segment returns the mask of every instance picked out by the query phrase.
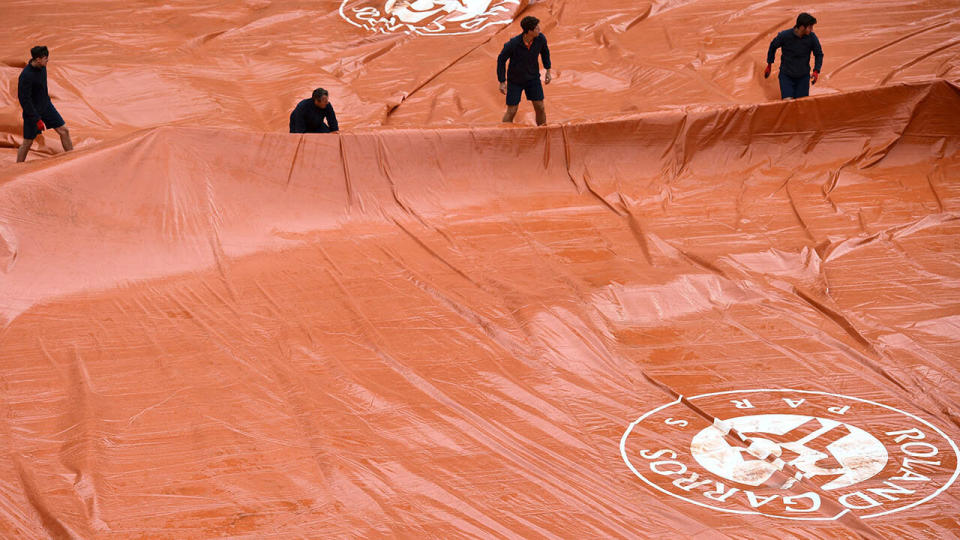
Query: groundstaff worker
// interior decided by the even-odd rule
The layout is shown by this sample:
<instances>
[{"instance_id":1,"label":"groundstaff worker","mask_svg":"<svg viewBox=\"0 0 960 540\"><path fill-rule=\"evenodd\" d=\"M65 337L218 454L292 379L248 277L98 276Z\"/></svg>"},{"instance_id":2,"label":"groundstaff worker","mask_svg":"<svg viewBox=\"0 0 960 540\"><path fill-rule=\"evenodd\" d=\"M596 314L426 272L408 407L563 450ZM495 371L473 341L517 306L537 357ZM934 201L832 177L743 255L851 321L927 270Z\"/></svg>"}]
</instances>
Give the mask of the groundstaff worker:
<instances>
[{"instance_id":1,"label":"groundstaff worker","mask_svg":"<svg viewBox=\"0 0 960 540\"><path fill-rule=\"evenodd\" d=\"M18 98L22 109L23 127L23 141L17 152L17 162L24 162L31 146L36 136L46 129L53 129L59 134L64 151L71 151L73 147L69 132L62 117L52 103L48 92L46 67L49 60L49 52L47 46L36 46L31 49L31 59L20 74L18 81Z\"/></svg>"},{"instance_id":2,"label":"groundstaff worker","mask_svg":"<svg viewBox=\"0 0 960 540\"><path fill-rule=\"evenodd\" d=\"M818 22L813 16L807 13L801 13L797 18L795 27L779 32L770 44L767 57L767 64L764 74L765 79L770 76L772 65L775 60L775 53L778 48L782 49L779 76L782 99L788 99L804 97L809 95L809 86L817 82L823 62L823 54L820 43L812 28ZM815 59L815 65L811 74L809 63L811 52Z\"/></svg>"},{"instance_id":3,"label":"groundstaff worker","mask_svg":"<svg viewBox=\"0 0 960 540\"><path fill-rule=\"evenodd\" d=\"M521 26L523 33L514 37L505 43L497 61L497 74L501 93L506 95L507 109L501 121L508 123L513 122L521 97L525 93L528 100L532 102L536 115L537 125L544 125L546 121L543 86L541 85L538 59L542 59L545 70L544 83L549 84L552 78L550 54L545 36L540 32L539 19L528 15L521 20Z\"/></svg>"},{"instance_id":4,"label":"groundstaff worker","mask_svg":"<svg viewBox=\"0 0 960 540\"><path fill-rule=\"evenodd\" d=\"M290 115L289 125L290 133L325 133L338 132L339 128L333 106L329 101L328 91L322 88L318 88L313 91L312 97L299 102Z\"/></svg>"}]
</instances>

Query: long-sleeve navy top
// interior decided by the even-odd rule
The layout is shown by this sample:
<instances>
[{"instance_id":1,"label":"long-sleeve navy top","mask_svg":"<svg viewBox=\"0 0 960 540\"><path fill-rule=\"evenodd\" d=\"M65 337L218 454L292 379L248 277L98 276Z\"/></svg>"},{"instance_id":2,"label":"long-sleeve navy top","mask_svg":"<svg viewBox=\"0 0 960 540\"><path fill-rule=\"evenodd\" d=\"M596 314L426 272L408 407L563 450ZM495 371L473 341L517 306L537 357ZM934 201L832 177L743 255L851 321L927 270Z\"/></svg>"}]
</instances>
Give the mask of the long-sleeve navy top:
<instances>
[{"instance_id":1,"label":"long-sleeve navy top","mask_svg":"<svg viewBox=\"0 0 960 540\"><path fill-rule=\"evenodd\" d=\"M809 58L812 51L815 59L814 70L819 72L822 66L823 54L820 43L814 32L802 37L798 37L791 28L778 33L770 44L767 57L767 63L772 64L775 60L775 53L777 48L782 48L780 70L788 76L796 78L808 76L810 72Z\"/></svg>"},{"instance_id":2,"label":"long-sleeve navy top","mask_svg":"<svg viewBox=\"0 0 960 540\"><path fill-rule=\"evenodd\" d=\"M47 72L45 67L35 67L28 63L20 74L18 81L18 98L23 111L22 115L25 121L35 121L41 119L41 112L52 103L48 93L47 78Z\"/></svg>"},{"instance_id":3,"label":"long-sleeve navy top","mask_svg":"<svg viewBox=\"0 0 960 540\"><path fill-rule=\"evenodd\" d=\"M335 132L339 130L338 124L332 103L328 102L325 108L320 108L316 106L312 98L301 100L290 115L290 133L322 133Z\"/></svg>"},{"instance_id":4,"label":"long-sleeve navy top","mask_svg":"<svg viewBox=\"0 0 960 540\"><path fill-rule=\"evenodd\" d=\"M541 58L545 69L551 69L551 63L549 50L545 36L541 33L533 40L529 48L525 45L521 34L514 37L505 43L502 50L497 59L497 76L499 82L508 81L515 84L524 84L532 80L539 79L540 75L538 60L538 56ZM505 66L509 59L509 67Z\"/></svg>"}]
</instances>

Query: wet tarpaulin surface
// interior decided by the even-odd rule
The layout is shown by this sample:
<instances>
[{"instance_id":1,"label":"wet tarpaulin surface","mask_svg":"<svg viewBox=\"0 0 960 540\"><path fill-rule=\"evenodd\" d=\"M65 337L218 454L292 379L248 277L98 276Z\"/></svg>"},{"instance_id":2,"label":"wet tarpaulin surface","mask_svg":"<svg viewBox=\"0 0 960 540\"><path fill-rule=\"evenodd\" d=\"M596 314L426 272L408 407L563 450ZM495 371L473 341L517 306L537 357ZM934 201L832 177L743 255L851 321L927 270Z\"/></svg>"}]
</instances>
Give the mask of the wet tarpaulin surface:
<instances>
[{"instance_id":1,"label":"wet tarpaulin surface","mask_svg":"<svg viewBox=\"0 0 960 540\"><path fill-rule=\"evenodd\" d=\"M793 103L764 102L765 84L751 71L742 96L717 105L706 98L660 109L653 101L644 114L622 116L614 101L595 103L588 119L562 118L563 75L547 89L554 124L545 128L455 125L446 129L384 128L387 117L334 136L282 134L283 117L246 130L259 110L286 115L278 103L222 116L203 98L194 123L135 120L113 133L65 113L75 132L97 138L71 154L0 168L0 438L0 532L7 537L145 537L154 538L388 536L445 537L949 537L958 535L957 457L960 336L960 89L950 80L952 55L922 80L874 81L864 59L844 70L865 89L839 88ZM344 21L333 2L323 13L289 3L350 39L389 40L428 51L418 34L375 34ZM937 54L918 53L917 38L891 39L883 49L892 63L921 67ZM587 12L547 2L521 8L590 33ZM233 35L251 63L271 56L239 33L269 30L266 16L207 40ZM618 9L649 9L620 34L697 4L676 2ZM246 87L223 83L223 103L266 103L275 97ZM951 28L950 7L915 4L931 21L925 36ZM467 36L435 37L458 46L512 34L491 25ZM224 53L182 67L203 77L238 59ZM231 9L191 4L217 29ZM490 100L488 116L500 115L497 96L471 97ZM166 7L171 22L183 22L179 4ZM860 43L851 29L836 42ZM150 95L187 99L156 87Z\"/></svg>"}]
</instances>

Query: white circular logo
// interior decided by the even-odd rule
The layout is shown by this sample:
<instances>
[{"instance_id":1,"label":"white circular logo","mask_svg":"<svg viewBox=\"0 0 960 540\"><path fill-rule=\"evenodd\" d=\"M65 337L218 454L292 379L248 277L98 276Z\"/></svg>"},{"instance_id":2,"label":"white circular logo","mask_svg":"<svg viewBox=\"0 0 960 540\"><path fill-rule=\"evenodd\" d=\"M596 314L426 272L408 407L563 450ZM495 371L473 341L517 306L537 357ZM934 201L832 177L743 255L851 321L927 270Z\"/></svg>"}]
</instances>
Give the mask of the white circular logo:
<instances>
[{"instance_id":1,"label":"white circular logo","mask_svg":"<svg viewBox=\"0 0 960 540\"><path fill-rule=\"evenodd\" d=\"M951 485L958 476L957 447L941 430L915 415L873 401L823 392L775 389L721 392L682 398L648 412L629 425L621 440L621 456L635 475L661 492L698 505L722 511L801 520L833 520L852 511L861 519L886 515L927 502Z\"/></svg>"},{"instance_id":2,"label":"white circular logo","mask_svg":"<svg viewBox=\"0 0 960 540\"><path fill-rule=\"evenodd\" d=\"M475 33L493 25L502 25L511 23L521 7L521 0L343 0L339 10L342 17L352 24L374 32L385 33L412 33L424 35L453 35Z\"/></svg>"}]
</instances>

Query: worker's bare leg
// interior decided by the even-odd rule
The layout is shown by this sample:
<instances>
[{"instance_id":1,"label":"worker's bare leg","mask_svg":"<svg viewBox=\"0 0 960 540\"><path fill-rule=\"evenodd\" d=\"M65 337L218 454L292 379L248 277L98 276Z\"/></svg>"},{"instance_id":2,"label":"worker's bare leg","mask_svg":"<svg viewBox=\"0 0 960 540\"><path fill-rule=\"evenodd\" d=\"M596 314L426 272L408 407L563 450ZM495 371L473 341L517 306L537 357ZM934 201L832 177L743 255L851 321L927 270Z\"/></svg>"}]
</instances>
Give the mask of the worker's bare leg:
<instances>
[{"instance_id":1,"label":"worker's bare leg","mask_svg":"<svg viewBox=\"0 0 960 540\"><path fill-rule=\"evenodd\" d=\"M18 149L16 163L24 162L31 146L35 139L24 139L24 140Z\"/></svg>"},{"instance_id":2,"label":"worker's bare leg","mask_svg":"<svg viewBox=\"0 0 960 540\"><path fill-rule=\"evenodd\" d=\"M65 125L54 129L59 134L63 147L65 151L69 151L73 150L73 145L68 128Z\"/></svg>"},{"instance_id":3,"label":"worker's bare leg","mask_svg":"<svg viewBox=\"0 0 960 540\"><path fill-rule=\"evenodd\" d=\"M546 125L546 115L545 108L543 100L537 101L532 101L533 106L535 110L536 118L536 122L538 126Z\"/></svg>"}]
</instances>

